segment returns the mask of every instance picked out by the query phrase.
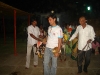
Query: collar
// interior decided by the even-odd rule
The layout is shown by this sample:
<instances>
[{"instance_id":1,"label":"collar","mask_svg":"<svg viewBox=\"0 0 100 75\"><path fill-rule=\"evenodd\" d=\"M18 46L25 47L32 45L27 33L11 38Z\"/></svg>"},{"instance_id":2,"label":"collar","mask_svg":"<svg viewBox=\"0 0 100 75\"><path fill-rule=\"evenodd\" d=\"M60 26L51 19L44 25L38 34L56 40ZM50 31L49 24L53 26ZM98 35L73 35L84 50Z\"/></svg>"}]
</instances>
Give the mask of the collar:
<instances>
[{"instance_id":1,"label":"collar","mask_svg":"<svg viewBox=\"0 0 100 75\"><path fill-rule=\"evenodd\" d=\"M86 27L85 28L89 25L86 23ZM80 26L83 28L81 24Z\"/></svg>"},{"instance_id":2,"label":"collar","mask_svg":"<svg viewBox=\"0 0 100 75\"><path fill-rule=\"evenodd\" d=\"M34 28L36 28L36 26L30 25Z\"/></svg>"},{"instance_id":3,"label":"collar","mask_svg":"<svg viewBox=\"0 0 100 75\"><path fill-rule=\"evenodd\" d=\"M54 28L58 26L59 25L54 25L56 26L51 26L51 28Z\"/></svg>"}]
</instances>

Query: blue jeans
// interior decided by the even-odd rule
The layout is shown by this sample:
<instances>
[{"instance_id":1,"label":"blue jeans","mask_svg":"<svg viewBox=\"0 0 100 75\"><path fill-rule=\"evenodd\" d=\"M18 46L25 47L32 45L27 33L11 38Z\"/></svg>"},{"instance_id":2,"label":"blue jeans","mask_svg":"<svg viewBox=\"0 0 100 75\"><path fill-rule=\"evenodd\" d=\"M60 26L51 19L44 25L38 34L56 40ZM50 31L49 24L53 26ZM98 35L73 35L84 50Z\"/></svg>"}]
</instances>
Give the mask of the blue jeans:
<instances>
[{"instance_id":1,"label":"blue jeans","mask_svg":"<svg viewBox=\"0 0 100 75\"><path fill-rule=\"evenodd\" d=\"M44 75L56 75L57 65L57 57L54 57L54 53L53 55L52 50L53 49L49 48L46 47L44 55ZM50 60L52 60L51 67L51 69L49 65Z\"/></svg>"}]
</instances>

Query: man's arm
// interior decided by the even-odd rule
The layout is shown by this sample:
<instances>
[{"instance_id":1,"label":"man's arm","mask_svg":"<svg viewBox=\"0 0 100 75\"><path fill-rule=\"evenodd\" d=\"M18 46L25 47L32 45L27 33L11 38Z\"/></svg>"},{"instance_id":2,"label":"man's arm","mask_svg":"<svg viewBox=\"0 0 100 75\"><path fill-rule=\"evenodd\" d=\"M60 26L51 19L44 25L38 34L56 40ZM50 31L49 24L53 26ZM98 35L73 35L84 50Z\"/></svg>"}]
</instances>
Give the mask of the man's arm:
<instances>
[{"instance_id":1,"label":"man's arm","mask_svg":"<svg viewBox=\"0 0 100 75\"><path fill-rule=\"evenodd\" d=\"M58 38L58 52L60 52L62 43L62 38Z\"/></svg>"},{"instance_id":2,"label":"man's arm","mask_svg":"<svg viewBox=\"0 0 100 75\"><path fill-rule=\"evenodd\" d=\"M40 39L34 36L32 30L31 26L30 25L27 29L28 34L34 39L39 41Z\"/></svg>"},{"instance_id":3,"label":"man's arm","mask_svg":"<svg viewBox=\"0 0 100 75\"><path fill-rule=\"evenodd\" d=\"M78 26L77 28L73 35L72 35L67 43L69 46L70 42L71 41L76 37L78 37L79 33Z\"/></svg>"},{"instance_id":4,"label":"man's arm","mask_svg":"<svg viewBox=\"0 0 100 75\"><path fill-rule=\"evenodd\" d=\"M76 36L77 38L78 32L78 27L75 32L69 40L70 41L72 41Z\"/></svg>"},{"instance_id":5,"label":"man's arm","mask_svg":"<svg viewBox=\"0 0 100 75\"><path fill-rule=\"evenodd\" d=\"M58 35L58 51L55 55L55 57L58 57L59 55L59 53L61 49L62 42L63 34L62 29L60 29Z\"/></svg>"},{"instance_id":6,"label":"man's arm","mask_svg":"<svg viewBox=\"0 0 100 75\"><path fill-rule=\"evenodd\" d=\"M40 39L36 37L32 34L29 35L36 40L41 41Z\"/></svg>"},{"instance_id":7,"label":"man's arm","mask_svg":"<svg viewBox=\"0 0 100 75\"><path fill-rule=\"evenodd\" d=\"M93 27L92 27L90 31L91 31L90 34L90 38L87 42L87 43L91 43L93 40L94 42L95 34Z\"/></svg>"},{"instance_id":8,"label":"man's arm","mask_svg":"<svg viewBox=\"0 0 100 75\"><path fill-rule=\"evenodd\" d=\"M56 58L57 56L58 58L61 48L62 42L62 38L58 38L58 46L57 50L59 50L54 54Z\"/></svg>"},{"instance_id":9,"label":"man's arm","mask_svg":"<svg viewBox=\"0 0 100 75\"><path fill-rule=\"evenodd\" d=\"M90 38L91 36L91 41L94 41L95 35L95 33L93 27L91 29L91 34Z\"/></svg>"}]
</instances>

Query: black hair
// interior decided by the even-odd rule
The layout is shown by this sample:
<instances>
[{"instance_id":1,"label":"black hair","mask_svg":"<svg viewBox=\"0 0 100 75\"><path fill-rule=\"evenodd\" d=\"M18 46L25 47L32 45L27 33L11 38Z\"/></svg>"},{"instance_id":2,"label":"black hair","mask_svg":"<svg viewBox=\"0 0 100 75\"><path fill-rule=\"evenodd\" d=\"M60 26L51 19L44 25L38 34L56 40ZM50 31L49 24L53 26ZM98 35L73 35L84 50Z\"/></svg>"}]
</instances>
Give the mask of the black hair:
<instances>
[{"instance_id":1,"label":"black hair","mask_svg":"<svg viewBox=\"0 0 100 75\"><path fill-rule=\"evenodd\" d=\"M86 16L83 15L78 18L80 19L81 18L85 18L86 20Z\"/></svg>"},{"instance_id":2,"label":"black hair","mask_svg":"<svg viewBox=\"0 0 100 75\"><path fill-rule=\"evenodd\" d=\"M50 17L54 19L54 18L57 19L56 15L52 13L48 15L48 19Z\"/></svg>"},{"instance_id":3,"label":"black hair","mask_svg":"<svg viewBox=\"0 0 100 75\"><path fill-rule=\"evenodd\" d=\"M31 22L37 21L37 18L32 17L30 21Z\"/></svg>"},{"instance_id":4,"label":"black hair","mask_svg":"<svg viewBox=\"0 0 100 75\"><path fill-rule=\"evenodd\" d=\"M47 19L50 17L54 19L56 19L55 23L56 22L57 23L57 18L55 14L53 13L52 13L48 15Z\"/></svg>"}]
</instances>

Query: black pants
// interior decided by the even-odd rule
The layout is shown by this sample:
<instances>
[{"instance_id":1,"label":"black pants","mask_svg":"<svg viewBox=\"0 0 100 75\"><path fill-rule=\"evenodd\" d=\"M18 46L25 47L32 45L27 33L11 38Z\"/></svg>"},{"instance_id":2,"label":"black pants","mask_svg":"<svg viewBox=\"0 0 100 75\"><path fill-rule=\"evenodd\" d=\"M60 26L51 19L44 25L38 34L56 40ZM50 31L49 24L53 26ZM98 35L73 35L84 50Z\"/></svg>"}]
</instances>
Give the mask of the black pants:
<instances>
[{"instance_id":1,"label":"black pants","mask_svg":"<svg viewBox=\"0 0 100 75\"><path fill-rule=\"evenodd\" d=\"M78 50L79 55L78 53L77 65L78 67L78 72L81 73L82 71L82 66L83 60L85 60L84 64L83 71L87 72L87 69L90 63L91 53L91 48L90 50L84 51ZM81 52L80 53L80 51L81 51Z\"/></svg>"}]
</instances>

